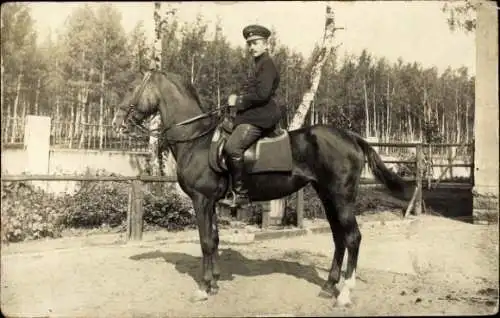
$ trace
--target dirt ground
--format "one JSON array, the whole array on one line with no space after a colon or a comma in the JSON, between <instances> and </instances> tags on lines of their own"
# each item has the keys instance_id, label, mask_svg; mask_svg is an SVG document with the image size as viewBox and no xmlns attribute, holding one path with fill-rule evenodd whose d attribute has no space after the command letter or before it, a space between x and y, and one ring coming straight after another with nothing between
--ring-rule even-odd
<instances>
[{"instance_id":1,"label":"dirt ground","mask_svg":"<svg viewBox=\"0 0 500 318\"><path fill-rule=\"evenodd\" d=\"M498 225L474 225L431 216L422 216L414 221L398 225L364 224L361 229L363 237L359 263L357 284L352 293L353 305L347 308L336 308L333 300L318 297L320 286L326 278L333 251L331 234L318 234L264 241L243 245L225 243L220 245L222 275L219 294L203 302L192 303L190 299L197 286L195 281L199 276L201 262L199 245L194 243L174 243L168 240L154 240L143 243L85 246L75 239L63 249L54 249L57 240L2 246L1 267L1 310L7 316L121 317L251 316L295 316L440 315L491 314L498 311Z\"/></svg>"}]
</instances>

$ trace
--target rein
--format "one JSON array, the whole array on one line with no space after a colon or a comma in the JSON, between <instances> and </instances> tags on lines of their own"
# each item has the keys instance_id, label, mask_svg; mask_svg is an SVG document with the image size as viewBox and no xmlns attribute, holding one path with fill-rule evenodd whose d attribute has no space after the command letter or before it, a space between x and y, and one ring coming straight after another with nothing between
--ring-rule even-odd
<instances>
[{"instance_id":1,"label":"rein","mask_svg":"<svg viewBox=\"0 0 500 318\"><path fill-rule=\"evenodd\" d=\"M208 134L214 130L218 123L216 122L212 125L207 130L200 133L187 139L175 139L162 137L170 130L174 128L183 126L203 119L211 117L218 112L226 109L230 107L228 104L219 108L196 116L175 124L169 127L152 129L145 127L143 123L139 123L130 116L134 112L137 101L142 94L145 88L147 82L151 76L151 72L147 72L144 77L140 87L133 99L126 112L125 121L127 122L140 131L139 135L134 134L130 137L155 137L160 140L164 138L162 141L171 144L187 142L200 138Z\"/></svg>"},{"instance_id":2,"label":"rein","mask_svg":"<svg viewBox=\"0 0 500 318\"><path fill-rule=\"evenodd\" d=\"M221 109L217 110L211 111L186 120L182 122L173 125L169 127L161 128L150 129L144 126L143 124L133 123L133 127L138 129L141 132L138 134L130 134L131 137L154 137L160 139L164 139L164 135L170 130L174 128L183 126L197 121L206 118L211 117ZM202 137L213 131L216 127L218 123L216 122L206 130L198 134L187 139L177 139L169 138L162 141L171 144L186 142L188 142Z\"/></svg>"}]
</instances>

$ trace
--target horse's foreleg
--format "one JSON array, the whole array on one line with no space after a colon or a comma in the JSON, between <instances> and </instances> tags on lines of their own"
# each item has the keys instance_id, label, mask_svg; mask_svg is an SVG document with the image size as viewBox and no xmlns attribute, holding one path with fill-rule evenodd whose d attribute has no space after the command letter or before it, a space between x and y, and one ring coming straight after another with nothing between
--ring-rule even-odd
<instances>
[{"instance_id":1,"label":"horse's foreleg","mask_svg":"<svg viewBox=\"0 0 500 318\"><path fill-rule=\"evenodd\" d=\"M211 235L212 245L213 249L211 255L212 274L212 278L210 282L210 291L209 291L211 295L217 294L218 290L219 290L218 281L220 277L219 257L219 253L218 249L219 245L219 238L218 225L217 214L215 208L215 204L213 204L211 209L212 209L211 216L212 214L212 220Z\"/></svg>"},{"instance_id":2,"label":"horse's foreleg","mask_svg":"<svg viewBox=\"0 0 500 318\"><path fill-rule=\"evenodd\" d=\"M212 287L214 278L213 273L213 257L218 245L218 233L216 241L212 232L216 232L216 225L214 222L214 201L200 194L193 198L193 203L196 214L200 239L202 254L202 277L200 282L199 289L196 293L195 300L205 300L208 296L208 292L210 292Z\"/></svg>"}]
</instances>

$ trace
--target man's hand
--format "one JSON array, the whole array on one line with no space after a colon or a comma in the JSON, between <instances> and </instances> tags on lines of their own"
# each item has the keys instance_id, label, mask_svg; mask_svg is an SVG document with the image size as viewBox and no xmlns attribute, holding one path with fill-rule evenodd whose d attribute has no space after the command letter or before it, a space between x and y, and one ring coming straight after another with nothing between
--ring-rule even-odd
<instances>
[{"instance_id":1,"label":"man's hand","mask_svg":"<svg viewBox=\"0 0 500 318\"><path fill-rule=\"evenodd\" d=\"M228 98L228 105L230 106L234 106L236 105L237 97L239 97L235 94L231 94Z\"/></svg>"}]
</instances>

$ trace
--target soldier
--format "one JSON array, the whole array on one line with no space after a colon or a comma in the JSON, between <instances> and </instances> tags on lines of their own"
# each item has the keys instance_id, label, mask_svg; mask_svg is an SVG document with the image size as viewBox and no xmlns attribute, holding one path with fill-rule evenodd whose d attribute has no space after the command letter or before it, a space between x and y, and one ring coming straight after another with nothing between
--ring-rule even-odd
<instances>
[{"instance_id":1,"label":"soldier","mask_svg":"<svg viewBox=\"0 0 500 318\"><path fill-rule=\"evenodd\" d=\"M279 122L282 116L281 110L273 98L280 82L280 77L276 67L268 52L268 39L271 33L267 28L259 25L249 25L243 29L243 36L246 41L249 52L254 57L255 67L254 78L250 78L247 88L239 95L233 94L228 97L228 105L236 107L236 115L234 121L234 129L225 146L225 153L229 156L228 167L233 177L233 190L235 195L232 205L242 205L249 202L248 191L244 186L244 181L246 177L243 161L243 153L266 132L273 129Z\"/></svg>"}]
</instances>

